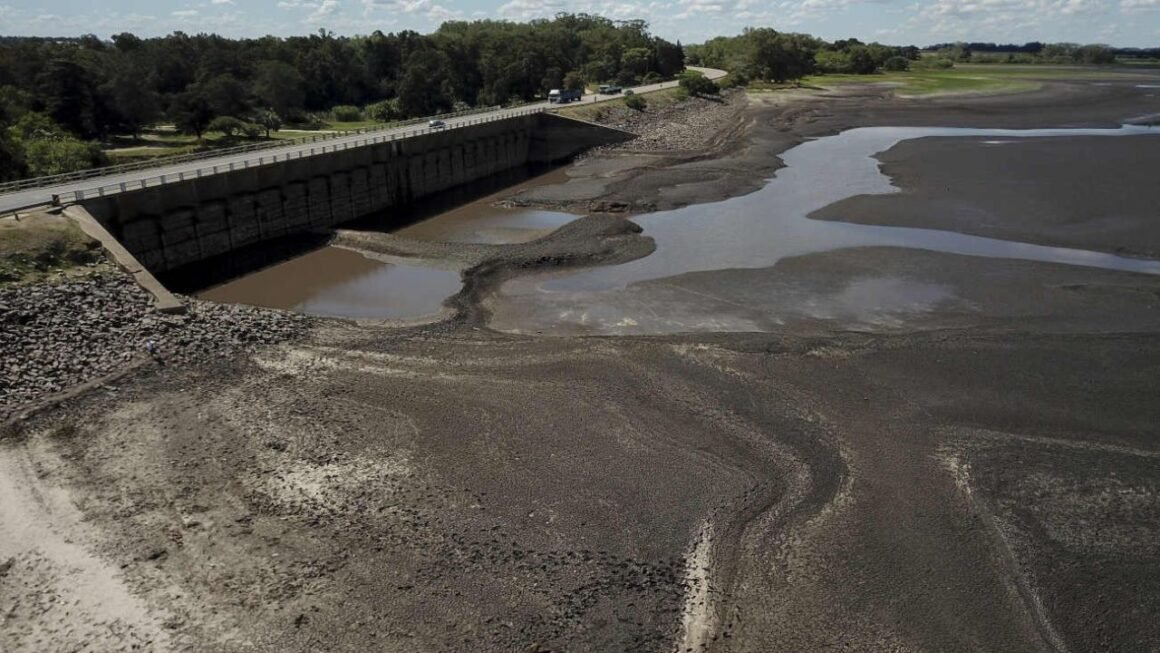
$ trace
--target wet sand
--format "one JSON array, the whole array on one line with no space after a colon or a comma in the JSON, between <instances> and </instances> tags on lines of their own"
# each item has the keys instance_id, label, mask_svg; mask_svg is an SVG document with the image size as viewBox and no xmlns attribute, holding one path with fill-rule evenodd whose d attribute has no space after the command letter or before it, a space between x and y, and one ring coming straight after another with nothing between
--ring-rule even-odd
<instances>
[{"instance_id":1,"label":"wet sand","mask_svg":"<svg viewBox=\"0 0 1160 653\"><path fill-rule=\"evenodd\" d=\"M444 269L420 262L376 260L351 250L334 247L324 247L199 293L200 299L222 303L236 303L289 310L320 316L375 319L412 319L436 315L442 308L443 300L457 293L461 287L458 269Z\"/></svg>"},{"instance_id":2,"label":"wet sand","mask_svg":"<svg viewBox=\"0 0 1160 653\"><path fill-rule=\"evenodd\" d=\"M1160 170L1160 134L1122 139L1079 137L1064 139L970 138L929 138L906 141L875 157L882 162L882 170L902 192L894 195L853 197L809 214L813 218L872 224L947 230L1017 241L1105 251L1134 256L1160 258L1160 187L1154 171Z\"/></svg>"}]
</instances>

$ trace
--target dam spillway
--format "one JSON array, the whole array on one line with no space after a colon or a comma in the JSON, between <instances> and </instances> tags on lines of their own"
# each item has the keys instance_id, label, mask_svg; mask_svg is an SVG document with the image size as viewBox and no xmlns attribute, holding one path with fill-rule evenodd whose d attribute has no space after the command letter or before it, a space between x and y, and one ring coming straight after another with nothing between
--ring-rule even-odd
<instances>
[{"instance_id":1,"label":"dam spillway","mask_svg":"<svg viewBox=\"0 0 1160 653\"><path fill-rule=\"evenodd\" d=\"M328 229L374 213L380 213L520 166L564 161L591 147L631 140L633 134L545 112L536 112L353 147L196 176L117 194L77 198L79 203L153 273L167 272L262 242Z\"/></svg>"}]
</instances>

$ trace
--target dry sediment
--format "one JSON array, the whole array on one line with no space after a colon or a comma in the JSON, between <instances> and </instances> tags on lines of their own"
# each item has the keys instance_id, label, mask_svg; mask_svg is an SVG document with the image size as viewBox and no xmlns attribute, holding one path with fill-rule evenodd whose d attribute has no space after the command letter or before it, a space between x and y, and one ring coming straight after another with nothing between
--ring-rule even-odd
<instances>
[{"instance_id":1,"label":"dry sediment","mask_svg":"<svg viewBox=\"0 0 1160 653\"><path fill-rule=\"evenodd\" d=\"M510 247L422 246L391 238L355 238L340 244L398 255L449 256L469 271L456 320L393 330L323 320L299 340L123 379L106 393L90 393L22 424L22 439L0 445L2 470L41 492L83 498L83 547L91 565L148 608L146 615L127 608L123 634L97 643L151 642L156 650L668 651L685 641L700 651L811 650L1149 650L1159 646L1160 492L1155 441L1160 344L1136 293L1104 293L1095 309L1085 293L1058 289L1085 310L1076 324L1047 311L1031 322L981 311L970 327L855 334L808 323L769 333L629 338L535 338L490 332L478 307L482 295L520 270L624 260L647 253L648 235L602 215L538 242ZM1074 116L1059 108L1029 118L1025 110L1062 97L1052 92L1019 99L986 98L920 105L871 98L815 100L756 113L748 147L740 143L724 158L644 172L596 197L618 201L625 189L763 159L768 170L775 147L845 124L1013 123L1111 120L1115 103L1078 93ZM65 582L67 551L50 565L38 562L35 538L11 542L10 513L0 515L0 604L21 606L0 629L0 649L72 648L105 617ZM873 268L898 252L864 251L850 256ZM809 277L826 274L826 259L795 262ZM1038 273L1032 264L1010 265L1032 289ZM48 521L41 539L63 536L69 524ZM42 601L45 587L62 588L64 601ZM929 268L946 262L927 252L918 262ZM954 265L974 275L973 261Z\"/></svg>"},{"instance_id":2,"label":"dry sediment","mask_svg":"<svg viewBox=\"0 0 1160 653\"><path fill-rule=\"evenodd\" d=\"M19 410L83 384L138 364L187 364L215 356L239 355L246 347L283 342L302 335L311 319L295 314L263 310L250 307L190 301L187 315L165 315L151 308L152 298L121 272L105 268L80 277L63 277L49 282L0 288L0 388L0 423ZM146 349L150 340L154 343L157 360Z\"/></svg>"}]
</instances>

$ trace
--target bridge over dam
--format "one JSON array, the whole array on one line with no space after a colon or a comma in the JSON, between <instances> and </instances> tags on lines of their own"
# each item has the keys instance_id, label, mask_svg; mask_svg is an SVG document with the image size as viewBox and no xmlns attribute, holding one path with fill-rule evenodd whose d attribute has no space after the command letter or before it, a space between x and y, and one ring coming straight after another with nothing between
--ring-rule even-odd
<instances>
[{"instance_id":1,"label":"bridge over dam","mask_svg":"<svg viewBox=\"0 0 1160 653\"><path fill-rule=\"evenodd\" d=\"M449 122L446 128L394 134L259 157L251 163L208 166L164 178L92 187L55 196L57 204L82 206L148 270L160 274L261 242L325 229L397 207L528 164L546 164L564 161L591 147L630 140L632 134L536 109L504 115Z\"/></svg>"}]
</instances>

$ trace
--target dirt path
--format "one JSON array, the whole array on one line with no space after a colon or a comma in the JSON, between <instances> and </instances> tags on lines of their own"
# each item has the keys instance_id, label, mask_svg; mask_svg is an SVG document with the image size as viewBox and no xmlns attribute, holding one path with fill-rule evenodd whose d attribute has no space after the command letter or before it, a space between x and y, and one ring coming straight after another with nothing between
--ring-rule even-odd
<instances>
[{"instance_id":1,"label":"dirt path","mask_svg":"<svg viewBox=\"0 0 1160 653\"><path fill-rule=\"evenodd\" d=\"M0 651L100 651L169 650L169 638L162 625L166 615L133 594L123 581L117 568L93 554L83 512L76 507L73 496L65 489L53 484L55 461L44 438L34 438L26 444L0 446L0 558L0 602L5 612L0 617Z\"/></svg>"}]
</instances>

